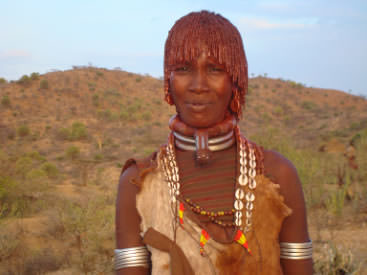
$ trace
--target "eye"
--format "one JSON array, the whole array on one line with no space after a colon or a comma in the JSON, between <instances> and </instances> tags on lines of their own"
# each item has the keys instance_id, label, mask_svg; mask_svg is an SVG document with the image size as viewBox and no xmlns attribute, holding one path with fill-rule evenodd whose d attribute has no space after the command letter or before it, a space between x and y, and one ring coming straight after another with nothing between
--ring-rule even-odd
<instances>
[{"instance_id":1,"label":"eye","mask_svg":"<svg viewBox=\"0 0 367 275\"><path fill-rule=\"evenodd\" d=\"M175 67L174 71L179 72L186 72L190 71L190 66L188 65L179 65Z\"/></svg>"},{"instance_id":2,"label":"eye","mask_svg":"<svg viewBox=\"0 0 367 275\"><path fill-rule=\"evenodd\" d=\"M224 69L222 67L214 65L212 65L208 67L208 71L211 72L215 72L213 73L220 72L224 72Z\"/></svg>"},{"instance_id":3,"label":"eye","mask_svg":"<svg viewBox=\"0 0 367 275\"><path fill-rule=\"evenodd\" d=\"M176 68L175 71L188 71L188 67L186 66L183 66Z\"/></svg>"}]
</instances>

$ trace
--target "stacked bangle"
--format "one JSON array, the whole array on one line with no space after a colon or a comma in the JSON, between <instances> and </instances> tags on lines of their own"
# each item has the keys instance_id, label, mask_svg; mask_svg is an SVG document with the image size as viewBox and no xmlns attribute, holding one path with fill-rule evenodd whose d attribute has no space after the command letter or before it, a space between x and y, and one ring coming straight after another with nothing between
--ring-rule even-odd
<instances>
[{"instance_id":1,"label":"stacked bangle","mask_svg":"<svg viewBox=\"0 0 367 275\"><path fill-rule=\"evenodd\" d=\"M312 258L312 241L307 242L303 243L298 243L280 242L280 258L285 259L291 259L295 260L308 259Z\"/></svg>"},{"instance_id":2,"label":"stacked bangle","mask_svg":"<svg viewBox=\"0 0 367 275\"><path fill-rule=\"evenodd\" d=\"M123 268L132 267L137 267L139 266L149 268L150 264L150 256L149 252L145 246L139 246L141 247L136 247L120 249L116 249L114 250L115 254L115 270L118 270Z\"/></svg>"}]
</instances>

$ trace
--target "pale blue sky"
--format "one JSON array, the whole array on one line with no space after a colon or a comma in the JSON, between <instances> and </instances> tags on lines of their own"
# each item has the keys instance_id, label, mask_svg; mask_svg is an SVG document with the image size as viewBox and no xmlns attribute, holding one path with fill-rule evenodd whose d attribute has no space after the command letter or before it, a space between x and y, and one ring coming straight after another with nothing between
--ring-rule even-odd
<instances>
[{"instance_id":1,"label":"pale blue sky","mask_svg":"<svg viewBox=\"0 0 367 275\"><path fill-rule=\"evenodd\" d=\"M152 75L158 77L163 75L163 47L169 29L177 19L191 11L205 9L220 13L238 27L244 41L250 74L257 75L267 73L269 77L288 79L303 83L310 87L331 88L367 95L367 0L332 0L304 0L292 1L280 0L256 1L234 0L201 0L172 1L160 0L151 1L95 0L46 0L0 0L0 76L10 80L35 72L43 73L55 69L62 70L69 69L74 65L87 65L91 62L94 66L109 68L119 67L127 71Z\"/></svg>"}]
</instances>

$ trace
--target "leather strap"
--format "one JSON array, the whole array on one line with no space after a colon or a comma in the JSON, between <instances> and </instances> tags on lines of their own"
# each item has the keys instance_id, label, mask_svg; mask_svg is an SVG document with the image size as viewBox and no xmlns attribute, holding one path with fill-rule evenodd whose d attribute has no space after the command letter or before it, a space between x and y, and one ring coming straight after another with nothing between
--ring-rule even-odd
<instances>
[{"instance_id":1,"label":"leather strap","mask_svg":"<svg viewBox=\"0 0 367 275\"><path fill-rule=\"evenodd\" d=\"M171 271L170 274L175 275L193 275L195 274L190 264L185 255L181 249L177 244L161 233L150 227L145 234L143 238L143 243L148 245L159 250L169 253L170 257L170 267Z\"/></svg>"}]
</instances>

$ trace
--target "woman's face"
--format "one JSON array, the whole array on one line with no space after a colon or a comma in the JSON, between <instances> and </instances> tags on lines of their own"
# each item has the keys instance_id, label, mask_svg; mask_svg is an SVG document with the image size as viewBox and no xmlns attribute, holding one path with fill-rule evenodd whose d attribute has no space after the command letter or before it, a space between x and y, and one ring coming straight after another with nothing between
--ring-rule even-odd
<instances>
[{"instance_id":1,"label":"woman's face","mask_svg":"<svg viewBox=\"0 0 367 275\"><path fill-rule=\"evenodd\" d=\"M190 62L175 65L170 75L170 91L179 116L182 121L188 125L195 128L205 128L210 127L224 120L225 114L228 109L232 94L232 83L230 78L223 65L220 65L214 57L209 57L206 52L202 52L197 59Z\"/></svg>"}]
</instances>

